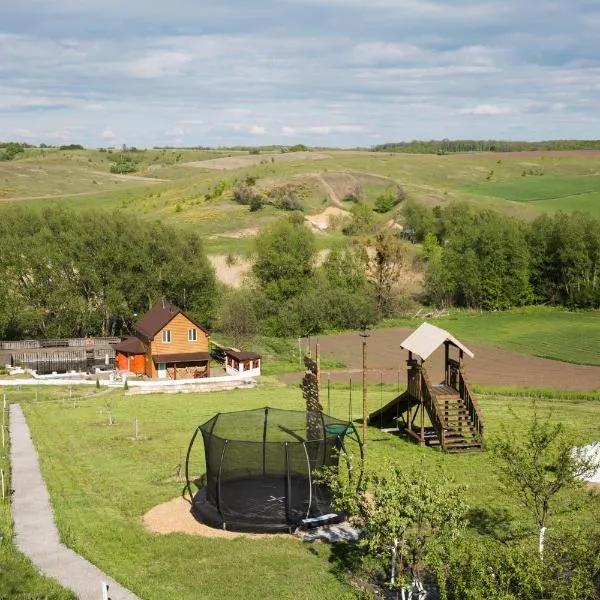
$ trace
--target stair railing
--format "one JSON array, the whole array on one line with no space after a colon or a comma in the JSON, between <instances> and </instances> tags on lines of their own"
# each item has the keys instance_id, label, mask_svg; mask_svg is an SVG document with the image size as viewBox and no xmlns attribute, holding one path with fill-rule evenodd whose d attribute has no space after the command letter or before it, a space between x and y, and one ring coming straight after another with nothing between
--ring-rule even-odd
<instances>
[{"instance_id":1,"label":"stair railing","mask_svg":"<svg viewBox=\"0 0 600 600\"><path fill-rule=\"evenodd\" d=\"M484 424L484 420L481 411L475 398L471 390L470 386L462 368L458 368L458 389L460 396L464 403L478 436L483 448Z\"/></svg>"},{"instance_id":2,"label":"stair railing","mask_svg":"<svg viewBox=\"0 0 600 600\"><path fill-rule=\"evenodd\" d=\"M425 368L421 368L421 397L423 402L439 440L442 449L446 451L446 438L445 433L447 429L440 414L438 399Z\"/></svg>"}]
</instances>

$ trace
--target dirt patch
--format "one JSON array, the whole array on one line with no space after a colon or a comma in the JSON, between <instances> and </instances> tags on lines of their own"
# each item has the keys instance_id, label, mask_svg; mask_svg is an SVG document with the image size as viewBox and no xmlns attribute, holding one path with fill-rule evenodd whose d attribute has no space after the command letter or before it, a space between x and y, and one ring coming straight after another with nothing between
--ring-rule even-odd
<instances>
[{"instance_id":1,"label":"dirt patch","mask_svg":"<svg viewBox=\"0 0 600 600\"><path fill-rule=\"evenodd\" d=\"M108 177L112 179L124 181L135 181L153 183L161 183L168 182L169 180L128 174L119 174L102 172L94 171L93 173L97 175Z\"/></svg>"},{"instance_id":2,"label":"dirt patch","mask_svg":"<svg viewBox=\"0 0 600 600\"><path fill-rule=\"evenodd\" d=\"M331 158L329 154L314 152L293 152L291 153L248 155L226 157L201 161L197 161L185 163L185 166L203 168L214 170L228 170L242 168L260 164L265 161L269 163L274 162L289 162L311 160L322 160Z\"/></svg>"},{"instance_id":3,"label":"dirt patch","mask_svg":"<svg viewBox=\"0 0 600 600\"><path fill-rule=\"evenodd\" d=\"M246 257L235 256L235 263L229 264L227 255L209 255L208 257L215 271L218 281L235 288L239 288L250 271L252 264Z\"/></svg>"},{"instance_id":4,"label":"dirt patch","mask_svg":"<svg viewBox=\"0 0 600 600\"><path fill-rule=\"evenodd\" d=\"M259 229L255 227L251 228L247 228L234 231L226 232L219 234L213 237L223 237L237 239L247 238L254 237L259 233Z\"/></svg>"},{"instance_id":5,"label":"dirt patch","mask_svg":"<svg viewBox=\"0 0 600 600\"><path fill-rule=\"evenodd\" d=\"M349 217L350 213L346 210L338 207L332 206L320 213L315 215L310 215L306 217L306 221L311 225L311 227L317 231L326 231L330 226L330 219L333 217Z\"/></svg>"},{"instance_id":6,"label":"dirt patch","mask_svg":"<svg viewBox=\"0 0 600 600\"><path fill-rule=\"evenodd\" d=\"M142 517L142 524L148 531L161 534L182 533L210 538L217 538L234 539L242 536L252 539L279 537L291 538L295 536L284 534L257 534L234 532L213 528L196 520L190 511L190 503L182 497L178 497L172 500L154 507Z\"/></svg>"},{"instance_id":7,"label":"dirt patch","mask_svg":"<svg viewBox=\"0 0 600 600\"><path fill-rule=\"evenodd\" d=\"M521 354L461 339L475 353L475 359L466 358L466 371L468 379L471 383L502 386L589 390L600 389L600 367L570 364ZM414 330L406 328L375 330L368 339L367 354L368 377L369 383L378 383L383 376L383 382L394 384L400 379L400 386L406 386L406 365L407 353L400 349L399 344ZM356 332L318 337L322 356L343 361L348 368L329 371L331 381L347 383L350 376L362 372L362 338ZM433 381L441 381L444 375L443 362L443 350L438 350L427 362L428 372ZM281 377L287 383L298 383L302 374L289 374Z\"/></svg>"}]
</instances>

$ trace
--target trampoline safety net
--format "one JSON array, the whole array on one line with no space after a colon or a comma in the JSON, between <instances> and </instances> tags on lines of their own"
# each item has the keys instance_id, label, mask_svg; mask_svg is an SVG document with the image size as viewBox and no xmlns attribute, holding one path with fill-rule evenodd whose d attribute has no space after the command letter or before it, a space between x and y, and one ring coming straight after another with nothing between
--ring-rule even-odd
<instances>
[{"instance_id":1,"label":"trampoline safety net","mask_svg":"<svg viewBox=\"0 0 600 600\"><path fill-rule=\"evenodd\" d=\"M214 527L246 532L267 532L290 531L300 525L315 525L342 521L346 515L336 513L330 506L332 498L327 488L314 482L314 473L325 466L337 467L341 451L345 452L345 437L352 437L360 444L360 440L352 423L336 419L321 412L289 411L266 407L261 409L218 414L198 427L189 445L186 462L187 487L191 496L193 514L200 521ZM200 433L203 441L206 469L206 484L194 494L191 489L195 479L190 474L190 458L193 449L200 439Z\"/></svg>"}]
</instances>

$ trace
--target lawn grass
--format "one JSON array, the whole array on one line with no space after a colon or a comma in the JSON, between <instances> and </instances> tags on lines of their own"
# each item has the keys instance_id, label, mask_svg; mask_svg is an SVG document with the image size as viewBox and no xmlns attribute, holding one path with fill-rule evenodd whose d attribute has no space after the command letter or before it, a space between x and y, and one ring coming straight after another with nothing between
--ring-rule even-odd
<instances>
[{"instance_id":1,"label":"lawn grass","mask_svg":"<svg viewBox=\"0 0 600 600\"><path fill-rule=\"evenodd\" d=\"M447 316L431 320L433 324L445 329L460 339L476 341L526 354L577 364L600 366L600 312L596 311L569 312L565 310L542 307L532 307L500 312L486 312L456 311ZM422 323L422 319L401 319L384 322L383 327L405 325L416 326Z\"/></svg>"},{"instance_id":2,"label":"lawn grass","mask_svg":"<svg viewBox=\"0 0 600 600\"><path fill-rule=\"evenodd\" d=\"M68 544L144 598L306 598L354 598L352 588L336 577L330 546L321 544L308 545L286 538L221 540L199 538L182 534L157 535L146 532L139 519L150 508L181 494L182 483L174 476L195 427L218 412L270 406L302 410L303 402L297 388L277 385L250 390L205 394L177 394L123 397L119 392L71 403L58 401L33 401L33 394L24 388L19 396L31 395L24 408L49 489L61 535ZM367 446L367 462L374 468L383 470L390 461L418 468L442 467L453 474L457 482L468 485L467 499L477 527L488 517L498 519L498 527L531 524L517 502L504 493L498 483L489 452L447 456L434 449L420 448L371 426ZM597 439L600 426L600 399L566 400L538 399L539 410L553 409L553 419L563 422L572 433L573 445ZM488 439L499 433L502 423L520 429L525 425L515 420L510 411L523 418L531 414L531 402L528 398L481 397ZM571 523L587 517L597 497L575 491L562 497L548 527ZM334 385L331 397L331 413L345 419L348 413L348 389ZM387 402L397 393L392 386L374 386L368 391L372 403ZM134 417L138 417L141 441L132 440ZM117 423L108 426L107 409L109 402ZM361 418L358 397L354 403L354 419ZM17 399L9 390L9 400Z\"/></svg>"},{"instance_id":3,"label":"lawn grass","mask_svg":"<svg viewBox=\"0 0 600 600\"><path fill-rule=\"evenodd\" d=\"M13 526L9 494L4 500L0 497L0 600L26 600L33 599L58 600L75 600L75 595L63 588L52 579L44 577L31 562L28 558L18 551L12 542ZM4 471L5 487L7 493L11 488L10 449L8 431L6 431L5 447L0 450L0 469ZM14 394L14 399L25 396ZM27 397L31 397L31 388L27 393ZM8 423L8 408L6 418ZM0 411L3 407L0 403Z\"/></svg>"}]
</instances>

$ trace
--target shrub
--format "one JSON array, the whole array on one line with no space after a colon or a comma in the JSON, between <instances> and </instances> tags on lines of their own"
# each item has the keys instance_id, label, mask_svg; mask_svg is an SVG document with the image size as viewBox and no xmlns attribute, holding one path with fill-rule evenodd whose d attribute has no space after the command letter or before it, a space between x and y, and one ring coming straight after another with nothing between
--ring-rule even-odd
<instances>
[{"instance_id":1,"label":"shrub","mask_svg":"<svg viewBox=\"0 0 600 600\"><path fill-rule=\"evenodd\" d=\"M249 204L249 209L252 213L259 210L263 208L264 203L263 198L258 194L254 194L251 198Z\"/></svg>"},{"instance_id":2,"label":"shrub","mask_svg":"<svg viewBox=\"0 0 600 600\"><path fill-rule=\"evenodd\" d=\"M347 192L342 200L356 203L360 203L364 200L365 194L363 188L357 183L351 190Z\"/></svg>"}]
</instances>

